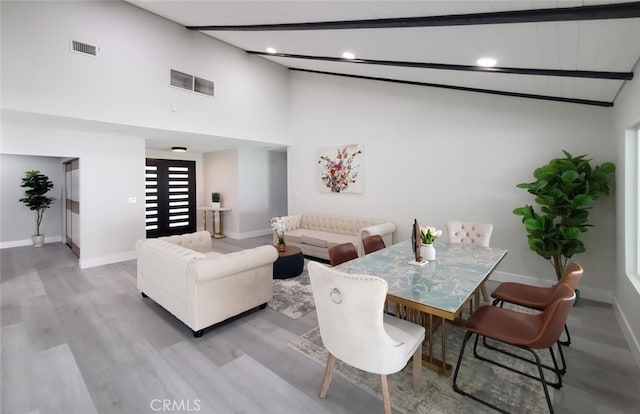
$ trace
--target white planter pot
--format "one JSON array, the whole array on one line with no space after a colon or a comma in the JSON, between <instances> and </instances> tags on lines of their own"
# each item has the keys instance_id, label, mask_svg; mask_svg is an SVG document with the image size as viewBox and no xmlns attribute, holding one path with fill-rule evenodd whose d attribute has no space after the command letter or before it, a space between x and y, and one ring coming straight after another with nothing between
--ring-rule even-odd
<instances>
[{"instance_id":1,"label":"white planter pot","mask_svg":"<svg viewBox=\"0 0 640 414\"><path fill-rule=\"evenodd\" d=\"M432 261L436 259L436 252L435 247L431 244L423 244L420 248L420 253L422 257L422 260L431 261Z\"/></svg>"},{"instance_id":2,"label":"white planter pot","mask_svg":"<svg viewBox=\"0 0 640 414\"><path fill-rule=\"evenodd\" d=\"M212 202L211 205L212 209L216 210L221 208L221 203L219 202Z\"/></svg>"},{"instance_id":3,"label":"white planter pot","mask_svg":"<svg viewBox=\"0 0 640 414\"><path fill-rule=\"evenodd\" d=\"M45 237L44 235L33 235L32 238L33 246L36 247L40 247L44 245L44 241Z\"/></svg>"}]
</instances>

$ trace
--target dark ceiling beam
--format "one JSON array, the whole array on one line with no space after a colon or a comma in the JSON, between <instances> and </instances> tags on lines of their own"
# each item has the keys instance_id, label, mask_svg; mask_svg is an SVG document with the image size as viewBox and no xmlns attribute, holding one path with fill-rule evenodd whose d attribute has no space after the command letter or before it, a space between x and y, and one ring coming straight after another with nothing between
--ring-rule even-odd
<instances>
[{"instance_id":1,"label":"dark ceiling beam","mask_svg":"<svg viewBox=\"0 0 640 414\"><path fill-rule=\"evenodd\" d=\"M518 23L594 20L636 18L640 17L640 2L623 3L557 8L508 11L467 14L433 16L334 21L268 24L240 25L185 26L190 30L217 31L274 31L297 30L331 30L422 27L457 26Z\"/></svg>"},{"instance_id":2,"label":"dark ceiling beam","mask_svg":"<svg viewBox=\"0 0 640 414\"><path fill-rule=\"evenodd\" d=\"M615 80L633 80L633 72L617 72L574 70L545 69L525 68L495 67L484 67L469 65L461 65L423 62L396 61L365 59L348 59L336 57L303 55L283 53L271 53L255 51L247 51L247 53L256 55L311 60L336 62L375 65L433 69L491 73L529 75L582 78L604 79Z\"/></svg>"},{"instance_id":3,"label":"dark ceiling beam","mask_svg":"<svg viewBox=\"0 0 640 414\"><path fill-rule=\"evenodd\" d=\"M469 92L473 92L512 97L525 98L560 102L580 104L604 107L612 107L614 103L610 102L590 100L531 94L475 88L460 86L449 85L429 83L395 79L357 75L295 68L289 68L290 70L311 73L326 75L378 81L402 84L431 87Z\"/></svg>"}]
</instances>

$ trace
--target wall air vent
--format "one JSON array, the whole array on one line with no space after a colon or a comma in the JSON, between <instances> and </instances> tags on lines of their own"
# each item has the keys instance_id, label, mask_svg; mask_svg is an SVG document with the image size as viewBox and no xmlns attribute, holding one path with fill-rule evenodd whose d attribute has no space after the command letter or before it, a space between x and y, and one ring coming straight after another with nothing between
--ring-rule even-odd
<instances>
[{"instance_id":1,"label":"wall air vent","mask_svg":"<svg viewBox=\"0 0 640 414\"><path fill-rule=\"evenodd\" d=\"M75 52L93 56L95 57L98 56L99 48L98 46L93 45L86 43L80 42L75 40L71 40L71 50Z\"/></svg>"},{"instance_id":2,"label":"wall air vent","mask_svg":"<svg viewBox=\"0 0 640 414\"><path fill-rule=\"evenodd\" d=\"M170 85L179 88L209 96L214 96L214 82L206 79L201 78L175 70L171 69L170 74Z\"/></svg>"}]
</instances>

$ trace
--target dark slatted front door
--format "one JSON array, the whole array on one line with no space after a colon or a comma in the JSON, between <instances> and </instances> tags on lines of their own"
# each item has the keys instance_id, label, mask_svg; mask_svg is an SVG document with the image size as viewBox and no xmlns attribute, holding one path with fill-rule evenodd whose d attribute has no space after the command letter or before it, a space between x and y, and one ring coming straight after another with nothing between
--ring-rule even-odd
<instances>
[{"instance_id":1,"label":"dark slatted front door","mask_svg":"<svg viewBox=\"0 0 640 414\"><path fill-rule=\"evenodd\" d=\"M194 232L196 231L195 180L195 161L156 159L146 159L146 188L145 202L146 210L146 230L148 238Z\"/></svg>"}]
</instances>

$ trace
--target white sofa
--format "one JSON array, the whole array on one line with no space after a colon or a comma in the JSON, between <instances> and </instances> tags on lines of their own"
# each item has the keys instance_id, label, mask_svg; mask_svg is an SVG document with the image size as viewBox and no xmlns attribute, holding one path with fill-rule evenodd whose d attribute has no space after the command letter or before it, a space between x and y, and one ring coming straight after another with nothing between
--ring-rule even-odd
<instances>
[{"instance_id":1,"label":"white sofa","mask_svg":"<svg viewBox=\"0 0 640 414\"><path fill-rule=\"evenodd\" d=\"M353 243L361 257L364 253L362 239L370 235L381 235L387 247L391 245L393 234L396 230L396 225L391 222L362 218L317 214L298 214L281 217L285 227L285 240L286 244L299 247L305 255L329 260L328 249L334 245L349 242ZM273 239L277 245L277 237L274 230Z\"/></svg>"},{"instance_id":2,"label":"white sofa","mask_svg":"<svg viewBox=\"0 0 640 414\"><path fill-rule=\"evenodd\" d=\"M144 297L148 296L175 316L193 330L195 337L201 336L204 328L222 321L258 306L264 307L272 298L272 273L273 263L278 257L277 250L272 246L267 245L228 254L211 252L211 234L205 231L195 233L151 239L139 240L136 244L137 260L137 286Z\"/></svg>"}]
</instances>

